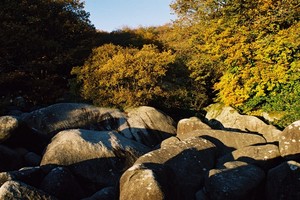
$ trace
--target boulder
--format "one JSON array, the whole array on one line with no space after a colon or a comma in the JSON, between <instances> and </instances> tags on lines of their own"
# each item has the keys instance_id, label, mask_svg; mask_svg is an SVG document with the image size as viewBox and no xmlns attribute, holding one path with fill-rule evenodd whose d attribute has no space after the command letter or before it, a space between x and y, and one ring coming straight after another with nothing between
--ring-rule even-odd
<instances>
[{"instance_id":1,"label":"boulder","mask_svg":"<svg viewBox=\"0 0 300 200\"><path fill-rule=\"evenodd\" d=\"M300 199L300 163L298 163L294 161L287 161L274 168L270 170L269 171L267 177L267 199L269 200L280 199Z\"/></svg>"},{"instance_id":2,"label":"boulder","mask_svg":"<svg viewBox=\"0 0 300 200\"><path fill-rule=\"evenodd\" d=\"M4 184L5 182L13 180L14 181L19 181L24 183L35 187L39 187L41 182L45 176L46 174L46 172L40 167L28 167L30 168L26 168L15 171L4 172L0 173L0 186Z\"/></svg>"},{"instance_id":3,"label":"boulder","mask_svg":"<svg viewBox=\"0 0 300 200\"><path fill-rule=\"evenodd\" d=\"M150 163L145 163L143 164L135 164L125 172L122 176L120 180L120 194L119 199L122 200L142 200L140 199L147 200L161 200L170 199L175 200L179 199L176 194L176 190L174 190L173 184L176 183L174 176L171 169L166 166L160 164Z\"/></svg>"},{"instance_id":4,"label":"boulder","mask_svg":"<svg viewBox=\"0 0 300 200\"><path fill-rule=\"evenodd\" d=\"M179 139L183 140L184 139L192 137L199 137L204 138L208 140L214 144L217 148L219 157L238 149L252 145L257 144L265 144L266 142L264 138L257 134L245 133L229 131L219 130L206 130L202 129L204 130L196 130L182 135L178 135Z\"/></svg>"},{"instance_id":5,"label":"boulder","mask_svg":"<svg viewBox=\"0 0 300 200\"><path fill-rule=\"evenodd\" d=\"M84 193L77 181L73 175L67 168L63 167L57 167L53 169L45 177L41 183L40 188L40 189L49 194L60 199L68 200L73 200L80 199L84 197Z\"/></svg>"},{"instance_id":6,"label":"boulder","mask_svg":"<svg viewBox=\"0 0 300 200\"><path fill-rule=\"evenodd\" d=\"M39 166L41 161L41 156L33 152L29 152L24 155L24 160L27 165L25 166Z\"/></svg>"},{"instance_id":7,"label":"boulder","mask_svg":"<svg viewBox=\"0 0 300 200\"><path fill-rule=\"evenodd\" d=\"M267 170L274 167L280 163L281 159L281 155L280 155L278 146L271 144L268 144L264 145L258 145L250 146L239 149L236 150L219 158L217 162L217 166L218 168L222 167L223 164L227 162L236 160L238 161L242 161L247 163L256 165L266 170Z\"/></svg>"},{"instance_id":8,"label":"boulder","mask_svg":"<svg viewBox=\"0 0 300 200\"><path fill-rule=\"evenodd\" d=\"M19 121L16 117L10 116L1 116L0 119L0 143L1 143L10 137L13 133L19 126Z\"/></svg>"},{"instance_id":9,"label":"boulder","mask_svg":"<svg viewBox=\"0 0 300 200\"><path fill-rule=\"evenodd\" d=\"M189 138L185 140L167 144L162 146L161 148L148 153L142 156L135 162L134 166L143 165L151 163L155 166L160 165L166 166L172 170L175 182L173 182L171 190L175 192L178 199L189 199L194 198L195 194L204 184L204 179L208 170L214 166L215 156L216 151L215 146L210 142L202 138ZM152 170L151 165L147 165L147 169ZM125 190L128 187L121 187ZM140 188L136 188L137 192Z\"/></svg>"},{"instance_id":10,"label":"boulder","mask_svg":"<svg viewBox=\"0 0 300 200\"><path fill-rule=\"evenodd\" d=\"M117 200L118 198L117 192L115 188L113 187L107 187L105 188L104 188L94 194L90 197L82 199L83 200Z\"/></svg>"},{"instance_id":11,"label":"boulder","mask_svg":"<svg viewBox=\"0 0 300 200\"><path fill-rule=\"evenodd\" d=\"M209 195L210 199L217 200L238 200L242 199L246 200L255 199L260 199L257 192L258 189L265 176L265 174L263 170L253 165L245 163L239 161L235 161L231 163L225 163L224 168L222 169L213 169L209 171L208 177L205 183L205 188Z\"/></svg>"},{"instance_id":12,"label":"boulder","mask_svg":"<svg viewBox=\"0 0 300 200\"><path fill-rule=\"evenodd\" d=\"M37 132L48 137L51 137L58 132L62 130L76 128L81 128L93 130L116 130L125 121L124 116L119 110L115 109L97 107L85 104L73 103L59 103L47 107L36 110L30 113L24 113L22 116L22 120L30 127Z\"/></svg>"},{"instance_id":13,"label":"boulder","mask_svg":"<svg viewBox=\"0 0 300 200\"><path fill-rule=\"evenodd\" d=\"M127 122L130 130L131 136L127 137L150 147L153 147L161 143L165 139L172 136L176 136L176 130L175 123L172 118L158 110L152 107L142 106L137 108L126 110L125 111L128 117ZM126 131L126 127L120 130L122 132Z\"/></svg>"},{"instance_id":14,"label":"boulder","mask_svg":"<svg viewBox=\"0 0 300 200\"><path fill-rule=\"evenodd\" d=\"M9 171L15 170L20 168L23 166L23 162L21 156L16 152L8 147L1 145L0 146L0 172Z\"/></svg>"},{"instance_id":15,"label":"boulder","mask_svg":"<svg viewBox=\"0 0 300 200\"><path fill-rule=\"evenodd\" d=\"M53 164L67 166L75 176L79 178L81 182L80 184L89 187L84 189L93 193L99 190L100 188L115 185L122 173L124 171L132 165L138 157L150 151L149 148L141 144L126 138L116 132L110 131L96 131L76 129L71 129L59 133L53 138L51 143L49 144L41 161L41 165Z\"/></svg>"},{"instance_id":16,"label":"boulder","mask_svg":"<svg viewBox=\"0 0 300 200\"><path fill-rule=\"evenodd\" d=\"M210 129L212 128L206 124L199 119L200 118L194 117L192 117L188 119L182 119L178 122L177 129L177 135L179 135L187 133L195 130Z\"/></svg>"},{"instance_id":17,"label":"boulder","mask_svg":"<svg viewBox=\"0 0 300 200\"><path fill-rule=\"evenodd\" d=\"M47 200L56 200L56 198L49 195L44 192L26 184L21 182L13 181L7 181L1 186L0 191L0 199L6 200L13 199L32 200L36 199Z\"/></svg>"},{"instance_id":18,"label":"boulder","mask_svg":"<svg viewBox=\"0 0 300 200\"><path fill-rule=\"evenodd\" d=\"M208 124L212 127L218 129L236 131L250 132L262 134L265 139L269 142L274 142L278 141L281 131L275 127L267 124L258 118L254 116L244 115L239 114L235 109L229 106L225 106L219 103L213 104L206 108L207 113L205 117L208 121Z\"/></svg>"},{"instance_id":19,"label":"boulder","mask_svg":"<svg viewBox=\"0 0 300 200\"><path fill-rule=\"evenodd\" d=\"M279 147L281 155L288 160L300 160L300 120L291 124L284 129L280 137L279 142Z\"/></svg>"}]
</instances>

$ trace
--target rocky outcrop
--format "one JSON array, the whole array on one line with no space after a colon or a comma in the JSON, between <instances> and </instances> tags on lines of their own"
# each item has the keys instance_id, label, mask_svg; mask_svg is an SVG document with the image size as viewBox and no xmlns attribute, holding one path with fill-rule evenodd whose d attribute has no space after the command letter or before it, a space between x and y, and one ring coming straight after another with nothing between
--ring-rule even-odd
<instances>
[{"instance_id":1,"label":"rocky outcrop","mask_svg":"<svg viewBox=\"0 0 300 200\"><path fill-rule=\"evenodd\" d=\"M282 132L264 123L256 117L240 115L230 107L218 107L213 111L211 106L206 115L207 119L193 117L180 120L176 128L174 121L166 114L154 108L143 106L122 112L116 109L101 108L85 104L62 103L54 105L21 115L17 118L8 116L0 117L0 199L83 199L88 200L99 199L146 200L159 199L186 200L245 199L299 199L300 139L298 134L300 125L299 120L289 126Z\"/></svg>"},{"instance_id":2,"label":"rocky outcrop","mask_svg":"<svg viewBox=\"0 0 300 200\"><path fill-rule=\"evenodd\" d=\"M58 200L54 197L49 195L44 192L24 183L15 181L6 181L0 188L0 199L14 199L31 200L35 199L48 200Z\"/></svg>"},{"instance_id":3,"label":"rocky outcrop","mask_svg":"<svg viewBox=\"0 0 300 200\"><path fill-rule=\"evenodd\" d=\"M127 121L131 135L129 138L137 141L150 147L153 147L161 143L165 139L171 136L176 136L176 126L174 120L165 114L151 107L143 106L134 109L126 110L127 116L128 116ZM122 128L121 130L122 134L127 129ZM126 136L126 132L124 135Z\"/></svg>"},{"instance_id":4,"label":"rocky outcrop","mask_svg":"<svg viewBox=\"0 0 300 200\"><path fill-rule=\"evenodd\" d=\"M299 192L300 184L300 163L298 163L294 161L287 161L270 170L269 170L267 178L267 198L268 200L279 199L300 199L300 190Z\"/></svg>"},{"instance_id":5,"label":"rocky outcrop","mask_svg":"<svg viewBox=\"0 0 300 200\"><path fill-rule=\"evenodd\" d=\"M13 133L19 126L19 121L16 117L10 116L4 116L0 117L0 143L4 141L10 137Z\"/></svg>"},{"instance_id":6,"label":"rocky outcrop","mask_svg":"<svg viewBox=\"0 0 300 200\"><path fill-rule=\"evenodd\" d=\"M258 133L262 135L268 142L272 142L277 141L281 133L282 132L271 125L268 125L258 118L253 116L239 114L236 110L229 106L224 106L218 103L219 104L213 104L206 108L207 113L205 117L208 121L208 124L212 127L219 129L234 131L238 131Z\"/></svg>"},{"instance_id":7,"label":"rocky outcrop","mask_svg":"<svg viewBox=\"0 0 300 200\"><path fill-rule=\"evenodd\" d=\"M215 130L208 130L210 129L204 130L205 129L201 130L197 130L179 135L177 136L181 139L184 139L192 137L199 137L204 138L215 144L218 148L218 152L219 156L221 156L231 152L231 151L252 145L257 144L265 144L266 140L262 137L260 135L249 133L244 133L231 131Z\"/></svg>"},{"instance_id":8,"label":"rocky outcrop","mask_svg":"<svg viewBox=\"0 0 300 200\"><path fill-rule=\"evenodd\" d=\"M127 197L139 192L140 188L133 188L128 192L128 188L132 185L131 178L134 173L138 178L134 180L134 184L139 184L143 179L146 175L143 173L149 174L157 173L161 171L171 171L174 175L171 177L175 180L171 186L167 184L164 188L159 189L169 191L171 190L176 197L176 199L189 199L193 198L195 193L204 185L204 179L207 172L210 169L214 166L214 162L216 151L216 146L204 138L189 138L182 141L176 141L173 143L165 143L161 148L148 153L140 157L131 168L126 171L123 175L120 182L120 195L123 195ZM158 174L150 177L149 184L151 183L154 185L165 185L164 183L160 183L160 178L156 179L152 177L159 176ZM144 193L143 196L139 196L143 199L147 197L149 193ZM152 182L156 180L155 184Z\"/></svg>"},{"instance_id":9,"label":"rocky outcrop","mask_svg":"<svg viewBox=\"0 0 300 200\"><path fill-rule=\"evenodd\" d=\"M149 148L132 140L126 138L116 132L110 131L94 131L78 129L71 129L59 133L53 138L51 143L49 144L41 161L41 165L46 165L53 164L63 166L69 166L70 170L78 177L86 182L91 192L95 192L96 189L106 186L112 186L116 184L123 171L130 167L134 163L136 159L151 150Z\"/></svg>"},{"instance_id":10,"label":"rocky outcrop","mask_svg":"<svg viewBox=\"0 0 300 200\"><path fill-rule=\"evenodd\" d=\"M23 114L21 119L30 127L37 132L41 134L46 136L51 137L56 133L62 130L70 129L75 128L83 128L91 130L111 130L116 129L124 122L123 118L125 117L119 110L115 109L97 107L85 104L71 103L59 103L43 108L37 110L30 113Z\"/></svg>"},{"instance_id":11,"label":"rocky outcrop","mask_svg":"<svg viewBox=\"0 0 300 200\"><path fill-rule=\"evenodd\" d=\"M238 149L219 158L216 165L220 168L224 163L236 160L239 161L247 162L247 163L256 165L262 168L263 169L267 170L274 167L281 161L281 157L278 146L273 144L268 144L264 145L258 145L250 146Z\"/></svg>"},{"instance_id":12,"label":"rocky outcrop","mask_svg":"<svg viewBox=\"0 0 300 200\"><path fill-rule=\"evenodd\" d=\"M292 159L300 160L300 121L297 121L293 123L285 128L282 133L279 139L279 147L281 155L288 160L294 160Z\"/></svg>"},{"instance_id":13,"label":"rocky outcrop","mask_svg":"<svg viewBox=\"0 0 300 200\"><path fill-rule=\"evenodd\" d=\"M257 191L260 184L265 178L265 174L263 170L253 165L237 161L232 162L234 163L224 163L224 169L213 169L209 171L208 177L205 183L205 187L207 192L210 199L219 200L238 200L243 199L247 200L254 199L262 199L257 195L259 195Z\"/></svg>"},{"instance_id":14,"label":"rocky outcrop","mask_svg":"<svg viewBox=\"0 0 300 200\"><path fill-rule=\"evenodd\" d=\"M194 117L192 117L188 119L182 119L178 122L177 129L177 135L179 135L191 132L195 130L210 129L212 128L206 124L199 119L200 118Z\"/></svg>"}]
</instances>

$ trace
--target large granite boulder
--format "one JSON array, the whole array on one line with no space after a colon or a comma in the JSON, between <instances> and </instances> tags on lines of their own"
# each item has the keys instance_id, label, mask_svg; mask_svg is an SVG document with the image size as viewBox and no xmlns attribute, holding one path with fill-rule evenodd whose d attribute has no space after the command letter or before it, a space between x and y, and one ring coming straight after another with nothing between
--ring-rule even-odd
<instances>
[{"instance_id":1,"label":"large granite boulder","mask_svg":"<svg viewBox=\"0 0 300 200\"><path fill-rule=\"evenodd\" d=\"M132 165L138 157L150 151L148 147L134 141L126 138L116 132L110 131L96 131L77 129L72 129L63 131L57 134L47 148L41 162L41 165L46 165L53 164L67 166L72 172L76 176L89 188L83 188L91 192L95 192L103 187L115 185L122 173L124 171Z\"/></svg>"},{"instance_id":2,"label":"large granite boulder","mask_svg":"<svg viewBox=\"0 0 300 200\"><path fill-rule=\"evenodd\" d=\"M235 162L225 163L223 169L213 169L209 171L208 177L205 183L205 188L211 200L239 200L241 199L246 200L255 199L259 199L260 195L257 191L265 177L265 174L263 170L253 165L245 163L238 161L233 161Z\"/></svg>"},{"instance_id":3,"label":"large granite boulder","mask_svg":"<svg viewBox=\"0 0 300 200\"><path fill-rule=\"evenodd\" d=\"M294 159L295 160L299 160L300 162L300 120L291 124L284 129L280 137L279 142L279 147L281 155L288 160Z\"/></svg>"},{"instance_id":4,"label":"large granite boulder","mask_svg":"<svg viewBox=\"0 0 300 200\"><path fill-rule=\"evenodd\" d=\"M4 141L10 137L13 133L19 126L19 121L16 117L10 116L1 116L0 119L0 143Z\"/></svg>"},{"instance_id":5,"label":"large granite boulder","mask_svg":"<svg viewBox=\"0 0 300 200\"><path fill-rule=\"evenodd\" d=\"M160 164L150 163L144 163L142 164L135 164L125 172L122 176L120 180L120 195L119 199L122 200L142 200L140 199L147 200L164 200L166 199L179 200L178 196L176 195L177 191L175 190L173 185L177 182L171 169L166 166Z\"/></svg>"},{"instance_id":6,"label":"large granite boulder","mask_svg":"<svg viewBox=\"0 0 300 200\"><path fill-rule=\"evenodd\" d=\"M150 147L153 147L161 143L165 139L172 136L176 136L176 128L174 120L172 118L158 110L152 107L143 106L133 109L125 110L128 116L127 121L131 135L128 138L135 140L140 143L144 144ZM126 129L122 128L121 130L122 134Z\"/></svg>"},{"instance_id":7,"label":"large granite boulder","mask_svg":"<svg viewBox=\"0 0 300 200\"><path fill-rule=\"evenodd\" d=\"M122 176L129 177L128 173L130 174L135 173L135 169L141 171L140 167L150 163L152 165L147 165L147 170L152 170L151 166L159 167L161 165L170 169L174 173L173 177L174 181L171 186L171 190L178 199L193 199L196 193L204 184L204 179L208 170L214 166L215 156L216 150L214 145L206 139L200 138L191 138L181 141L177 141L170 138L173 142L166 142L161 147L161 148L148 153L142 156L135 162L134 166L125 172ZM128 193L128 189L132 184L129 180L125 182L121 182L121 193ZM147 190L147 188L142 188L140 187L135 189L136 191L129 190L136 194L140 190ZM138 181L143 181L139 177ZM165 189L169 191L170 187Z\"/></svg>"},{"instance_id":8,"label":"large granite boulder","mask_svg":"<svg viewBox=\"0 0 300 200\"><path fill-rule=\"evenodd\" d=\"M250 146L239 149L236 150L219 158L216 165L217 167L221 167L224 163L236 160L245 162L251 164L257 165L263 169L267 170L274 167L279 164L280 160L281 162L281 157L278 146L271 144L267 144L265 145L258 145Z\"/></svg>"},{"instance_id":9,"label":"large granite boulder","mask_svg":"<svg viewBox=\"0 0 300 200\"><path fill-rule=\"evenodd\" d=\"M0 188L0 199L7 200L12 200L16 199L23 200L57 200L55 197L51 196L40 190L39 190L36 188L21 182L13 181L6 181Z\"/></svg>"},{"instance_id":10,"label":"large granite boulder","mask_svg":"<svg viewBox=\"0 0 300 200\"><path fill-rule=\"evenodd\" d=\"M8 147L1 145L0 146L0 172L10 171L12 170L16 170L22 167L23 165L23 161L21 156L15 151Z\"/></svg>"},{"instance_id":11,"label":"large granite boulder","mask_svg":"<svg viewBox=\"0 0 300 200\"><path fill-rule=\"evenodd\" d=\"M206 124L199 119L200 118L194 117L193 117L186 119L182 119L178 122L177 127L177 135L179 135L191 132L191 131L205 129L211 129L211 127Z\"/></svg>"},{"instance_id":12,"label":"large granite boulder","mask_svg":"<svg viewBox=\"0 0 300 200\"><path fill-rule=\"evenodd\" d=\"M252 132L262 134L265 139L269 142L274 142L278 141L281 131L275 127L267 124L258 118L254 116L244 115L239 114L234 108L217 103L218 104L213 104L206 108L207 113L205 117L208 121L208 124L212 127L219 129L237 131Z\"/></svg>"},{"instance_id":13,"label":"large granite boulder","mask_svg":"<svg viewBox=\"0 0 300 200\"><path fill-rule=\"evenodd\" d=\"M267 177L267 198L268 200L287 199L289 200L300 199L300 163L298 163L294 161L287 161L274 168L270 170L269 171Z\"/></svg>"},{"instance_id":14,"label":"large granite boulder","mask_svg":"<svg viewBox=\"0 0 300 200\"><path fill-rule=\"evenodd\" d=\"M22 120L30 127L37 132L41 134L46 136L51 137L58 132L62 130L76 128L81 128L93 130L113 130L118 129L119 126L124 123L125 117L123 113L116 109L106 108L97 107L86 104L74 103L59 103L47 107L36 110L30 113L24 113L22 116Z\"/></svg>"},{"instance_id":15,"label":"large granite boulder","mask_svg":"<svg viewBox=\"0 0 300 200\"><path fill-rule=\"evenodd\" d=\"M66 167L57 167L53 169L52 169L44 178L41 183L40 188L42 190L48 194L49 194L60 199L69 200L78 200L83 198L84 197L84 193L81 187L74 176L73 175Z\"/></svg>"},{"instance_id":16,"label":"large granite boulder","mask_svg":"<svg viewBox=\"0 0 300 200\"><path fill-rule=\"evenodd\" d=\"M262 137L260 135L254 134L237 132L220 130L214 130L205 129L201 130L197 130L184 134L176 136L181 139L181 140L192 137L199 137L204 138L208 140L217 146L219 156L222 156L235 150L238 149L249 146L257 144L265 144L266 140Z\"/></svg>"}]
</instances>

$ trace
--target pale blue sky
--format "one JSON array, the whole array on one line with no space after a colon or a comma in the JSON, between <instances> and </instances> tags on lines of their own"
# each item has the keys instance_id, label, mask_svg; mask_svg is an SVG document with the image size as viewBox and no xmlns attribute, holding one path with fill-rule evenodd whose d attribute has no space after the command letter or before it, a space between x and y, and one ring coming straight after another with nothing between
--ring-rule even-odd
<instances>
[{"instance_id":1,"label":"pale blue sky","mask_svg":"<svg viewBox=\"0 0 300 200\"><path fill-rule=\"evenodd\" d=\"M154 26L163 25L167 23L171 22L172 19L175 19L175 16L170 8L169 5L173 0L85 0L85 10L90 13L90 19L92 23L97 29L102 30L109 32L115 30L120 29L125 26L132 28L136 28L140 26Z\"/></svg>"}]
</instances>

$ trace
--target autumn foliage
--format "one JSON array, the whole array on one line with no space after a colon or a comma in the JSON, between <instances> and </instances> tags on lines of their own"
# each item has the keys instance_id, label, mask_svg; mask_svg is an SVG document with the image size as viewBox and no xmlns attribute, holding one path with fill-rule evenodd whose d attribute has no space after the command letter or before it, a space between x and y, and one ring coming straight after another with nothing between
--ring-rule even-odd
<instances>
[{"instance_id":1,"label":"autumn foliage","mask_svg":"<svg viewBox=\"0 0 300 200\"><path fill-rule=\"evenodd\" d=\"M91 100L97 105L106 106L112 106L121 108L148 104L159 96L164 96L165 94L162 88L162 78L166 75L169 65L174 62L174 57L170 51L159 52L156 46L152 45L144 45L142 49L132 48L125 48L111 44L107 44L93 50L91 57L85 62L84 66L80 67L74 68L72 72L77 75L77 79L82 82L82 86L81 93L84 98Z\"/></svg>"}]
</instances>

